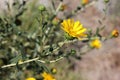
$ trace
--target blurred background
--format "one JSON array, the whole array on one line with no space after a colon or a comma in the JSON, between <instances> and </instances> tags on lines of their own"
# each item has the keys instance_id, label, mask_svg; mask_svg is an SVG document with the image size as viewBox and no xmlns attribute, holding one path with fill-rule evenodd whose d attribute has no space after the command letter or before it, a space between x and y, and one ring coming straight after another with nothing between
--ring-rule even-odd
<instances>
[{"instance_id":1,"label":"blurred background","mask_svg":"<svg viewBox=\"0 0 120 80\"><path fill-rule=\"evenodd\" d=\"M90 51L83 55L81 55L80 59L75 59L71 57L68 59L64 59L54 64L47 65L47 66L54 67L57 69L57 74L53 76L55 76L56 80L120 80L120 37L117 38L108 40L102 43L102 47L99 49L95 49ZM107 6L105 19L102 19L105 14L103 10L106 7L104 3L104 0L97 0L95 3L86 8L82 11L71 17L74 18L76 20L80 20L83 25L88 28L92 28L94 30L98 27L99 27L102 25L97 21L101 20L103 25L105 25L106 26L104 31L100 34L106 35L110 33L113 29L118 29L120 32L120 0L110 0ZM61 17L65 15L69 15L69 13L77 7L81 2L81 0L63 0L63 2L67 7L67 8L64 12L64 14L60 12L59 14L58 12L58 17ZM77 50L77 54L79 54L80 49L83 44L79 42L75 42L75 43L63 45L65 46L63 47L67 49L65 50L73 49ZM13 0L0 0L0 13L2 16L5 10L6 12L7 5L6 7L5 1L7 1L11 3L12 5ZM49 9L51 6L52 5L50 1L52 0L39 0L39 3L36 3L36 5L40 4L44 4ZM57 6L59 2L59 0L56 0L56 2L55 6ZM94 1L95 0L90 0L90 2ZM32 2L32 0L29 0L29 2ZM33 6L35 6L34 4ZM64 65L63 63L64 61Z\"/></svg>"}]
</instances>

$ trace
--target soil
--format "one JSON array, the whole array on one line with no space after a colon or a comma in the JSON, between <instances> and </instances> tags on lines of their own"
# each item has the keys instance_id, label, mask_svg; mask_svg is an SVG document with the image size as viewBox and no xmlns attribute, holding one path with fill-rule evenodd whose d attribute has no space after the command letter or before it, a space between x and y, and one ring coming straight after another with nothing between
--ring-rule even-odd
<instances>
[{"instance_id":1,"label":"soil","mask_svg":"<svg viewBox=\"0 0 120 80\"><path fill-rule=\"evenodd\" d=\"M88 52L84 55L82 55L82 59L80 60L76 60L75 65L75 72L82 75L85 80L120 80L120 47L120 37L117 38L108 40L104 42L102 42L102 48L98 49L95 49ZM96 30L96 28L105 25L105 29L104 30L101 34L104 36L106 36L115 28L119 30L120 32L120 23L119 16L117 16L113 13L107 13L107 14L104 20L103 18L104 14L102 10L96 6L96 4L93 5L88 7L83 10L85 11L79 12L76 16L72 17L76 20L80 20L83 25L88 28L90 28L94 30ZM69 7L67 13L75 8L80 2L77 2L77 0L71 1L73 0L69 0L69 2L66 1L65 3L69 4L68 7ZM80 49L80 44L76 43L76 44L69 45L72 46L73 48L73 46L77 48L75 49ZM102 21L102 25L100 23L99 25L99 20ZM103 8L102 6L101 8ZM100 4L99 5L100 7Z\"/></svg>"}]
</instances>

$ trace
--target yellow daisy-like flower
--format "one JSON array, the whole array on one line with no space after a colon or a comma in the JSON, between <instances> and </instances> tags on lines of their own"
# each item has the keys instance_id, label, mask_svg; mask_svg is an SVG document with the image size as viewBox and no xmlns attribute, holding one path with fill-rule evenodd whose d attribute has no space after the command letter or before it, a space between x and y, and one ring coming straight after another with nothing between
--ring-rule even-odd
<instances>
[{"instance_id":1,"label":"yellow daisy-like flower","mask_svg":"<svg viewBox=\"0 0 120 80\"><path fill-rule=\"evenodd\" d=\"M69 19L67 20L63 20L62 24L61 22L62 28L62 29L70 35L70 36L80 39L87 36L86 35L85 33L87 29L83 27L83 25L78 21L74 22L74 20L73 19Z\"/></svg>"},{"instance_id":2,"label":"yellow daisy-like flower","mask_svg":"<svg viewBox=\"0 0 120 80\"><path fill-rule=\"evenodd\" d=\"M97 49L101 47L101 43L99 39L94 39L96 40L92 40L90 43L90 46L93 48L97 48Z\"/></svg>"},{"instance_id":3,"label":"yellow daisy-like flower","mask_svg":"<svg viewBox=\"0 0 120 80\"><path fill-rule=\"evenodd\" d=\"M89 0L82 0L82 5L85 5L89 3Z\"/></svg>"},{"instance_id":4,"label":"yellow daisy-like flower","mask_svg":"<svg viewBox=\"0 0 120 80\"><path fill-rule=\"evenodd\" d=\"M52 75L45 72L44 72L41 74L44 79L42 80L56 80Z\"/></svg>"},{"instance_id":5,"label":"yellow daisy-like flower","mask_svg":"<svg viewBox=\"0 0 120 80\"><path fill-rule=\"evenodd\" d=\"M31 77L27 78L24 80L37 80L35 78Z\"/></svg>"},{"instance_id":6,"label":"yellow daisy-like flower","mask_svg":"<svg viewBox=\"0 0 120 80\"><path fill-rule=\"evenodd\" d=\"M113 38L114 37L118 37L119 35L119 33L117 29L114 29L111 34Z\"/></svg>"}]
</instances>

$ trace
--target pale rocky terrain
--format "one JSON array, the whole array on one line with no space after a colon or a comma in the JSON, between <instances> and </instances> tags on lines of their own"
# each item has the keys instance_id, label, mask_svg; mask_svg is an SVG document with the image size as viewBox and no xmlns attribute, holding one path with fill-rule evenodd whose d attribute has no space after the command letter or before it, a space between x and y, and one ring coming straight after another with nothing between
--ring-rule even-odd
<instances>
[{"instance_id":1,"label":"pale rocky terrain","mask_svg":"<svg viewBox=\"0 0 120 80\"><path fill-rule=\"evenodd\" d=\"M117 37L119 38L109 40L102 43L102 48L100 49L96 49L91 51L84 55L82 55L82 59L75 62L75 73L78 73L79 75L83 74L82 75L85 80L120 80L120 47L120 37ZM116 6L117 2L110 0L113 1L109 3L110 8L109 6L108 8L106 17L103 21L102 18L104 15L103 11L104 7L104 4L102 4L102 0L100 0L97 3L91 6L90 6L84 10L85 11L78 13L75 17L74 15L74 19L79 20L83 23L85 27L92 28L94 31L96 28L101 26L98 21L98 20L102 20L102 22L105 26L106 24L105 31L104 30L102 34L105 35L109 34L114 28L118 29L120 32L120 20L118 14L119 14L119 10L117 9L116 11L116 7L117 7L120 5ZM76 7L80 2L76 1L78 0L71 1L73 0L69 0L67 3L67 0L65 2L65 4L68 4L68 8L69 7L66 13L67 13L69 14L69 10L70 11ZM80 44L71 44L72 48L75 47L78 49L80 49ZM116 12L117 10L117 14Z\"/></svg>"},{"instance_id":2,"label":"pale rocky terrain","mask_svg":"<svg viewBox=\"0 0 120 80\"><path fill-rule=\"evenodd\" d=\"M81 73L85 80L120 80L120 37L117 37L119 38L109 40L102 43L102 48L100 49L96 49L91 51L84 55L82 55L82 59L80 61L76 61L75 63L76 65L75 70L77 74ZM99 25L98 20L101 20L104 14L102 10L105 7L101 6L104 4L101 4L102 0L99 0L100 3L98 3L87 8L86 8L84 12L81 12L73 18L77 19L75 20L80 20L84 25L84 26L92 28L93 30L97 27L100 27L100 23ZM112 2L109 3L110 6L107 11L107 15L105 20L102 20L103 24L106 25L105 30L103 33L105 35L111 32L111 30L115 28L119 30L120 32L120 20L118 14L119 14L119 10L117 9L116 11L116 7L117 7L120 5L116 6L117 2L115 2L111 0ZM70 0L71 2L72 3L68 5L78 5L77 0L73 2ZM74 7L75 6L72 6L72 10ZM79 47L78 45L77 49ZM70 9L71 11L71 8Z\"/></svg>"}]
</instances>

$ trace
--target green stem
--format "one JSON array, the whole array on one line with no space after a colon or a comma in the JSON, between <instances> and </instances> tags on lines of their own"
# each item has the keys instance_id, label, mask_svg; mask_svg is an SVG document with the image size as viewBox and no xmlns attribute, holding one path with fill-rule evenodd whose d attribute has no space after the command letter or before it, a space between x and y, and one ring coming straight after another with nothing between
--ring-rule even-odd
<instances>
[{"instance_id":1,"label":"green stem","mask_svg":"<svg viewBox=\"0 0 120 80\"><path fill-rule=\"evenodd\" d=\"M55 15L58 13L63 3L61 1L55 12Z\"/></svg>"},{"instance_id":2,"label":"green stem","mask_svg":"<svg viewBox=\"0 0 120 80\"><path fill-rule=\"evenodd\" d=\"M32 59L28 60L27 60L23 62L19 62L18 65L21 65L27 63L33 62L34 61L38 61L42 63L48 63L47 61L39 60L39 57L35 58ZM10 64L2 66L0 68L5 68L12 67L17 65L16 63L12 63L14 64ZM54 60L49 61L49 63L52 63L56 62L64 58L65 57L61 57L59 58L58 58Z\"/></svg>"}]
</instances>

